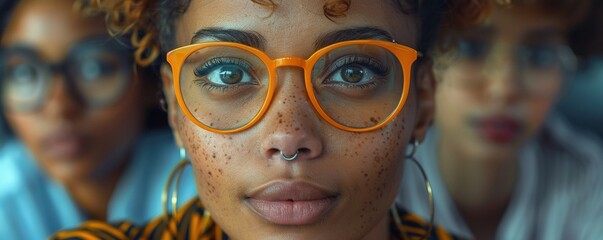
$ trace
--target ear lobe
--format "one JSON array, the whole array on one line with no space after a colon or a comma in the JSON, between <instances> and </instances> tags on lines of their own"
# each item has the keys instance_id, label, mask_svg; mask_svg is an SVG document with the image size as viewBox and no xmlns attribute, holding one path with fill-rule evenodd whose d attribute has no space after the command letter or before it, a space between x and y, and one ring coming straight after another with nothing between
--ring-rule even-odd
<instances>
[{"instance_id":1,"label":"ear lobe","mask_svg":"<svg viewBox=\"0 0 603 240\"><path fill-rule=\"evenodd\" d=\"M175 97L175 92L173 86L173 75L170 67L167 63L163 63L160 68L161 78L163 85L163 91L164 99L166 103L168 120L169 124L172 129L176 143L179 147L183 146L182 143L179 132L179 125L177 116L178 110L178 106Z\"/></svg>"},{"instance_id":2,"label":"ear lobe","mask_svg":"<svg viewBox=\"0 0 603 240\"><path fill-rule=\"evenodd\" d=\"M417 69L416 87L417 91L417 109L418 107L416 124L413 133L413 138L421 142L423 141L427 132L433 121L434 113L435 109L434 104L435 80L433 69L433 61L427 57L421 61Z\"/></svg>"}]
</instances>

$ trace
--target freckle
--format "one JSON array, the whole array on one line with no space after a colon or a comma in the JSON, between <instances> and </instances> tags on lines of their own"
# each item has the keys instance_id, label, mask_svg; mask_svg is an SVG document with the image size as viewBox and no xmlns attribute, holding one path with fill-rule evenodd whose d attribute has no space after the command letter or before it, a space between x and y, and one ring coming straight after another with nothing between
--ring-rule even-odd
<instances>
[{"instance_id":1,"label":"freckle","mask_svg":"<svg viewBox=\"0 0 603 240\"><path fill-rule=\"evenodd\" d=\"M299 131L300 129L301 128L297 127L296 126L295 131Z\"/></svg>"}]
</instances>

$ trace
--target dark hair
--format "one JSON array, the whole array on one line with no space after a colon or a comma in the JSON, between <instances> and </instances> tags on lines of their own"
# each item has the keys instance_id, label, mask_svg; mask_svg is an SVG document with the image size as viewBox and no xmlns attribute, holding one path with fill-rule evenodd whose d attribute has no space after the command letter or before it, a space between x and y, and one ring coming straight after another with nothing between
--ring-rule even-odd
<instances>
[{"instance_id":1,"label":"dark hair","mask_svg":"<svg viewBox=\"0 0 603 240\"><path fill-rule=\"evenodd\" d=\"M148 65L158 57L161 48L164 52L172 49L176 46L174 36L175 22L189 7L191 0L79 0L78 4L84 12L105 14L109 30L112 34L123 34L132 33L132 43L138 50L135 57L138 63L142 65ZM418 51L426 51L435 38L439 23L443 16L447 13L446 9L452 5L471 4L474 0L393 0L403 13L414 16L419 20L421 32ZM352 0L326 0L323 10L324 15L332 20L339 17L345 16ZM253 2L274 9L278 5L272 0L250 0Z\"/></svg>"},{"instance_id":2,"label":"dark hair","mask_svg":"<svg viewBox=\"0 0 603 240\"><path fill-rule=\"evenodd\" d=\"M0 34L3 34L7 25L7 24L18 1L16 0L0 0Z\"/></svg>"},{"instance_id":3,"label":"dark hair","mask_svg":"<svg viewBox=\"0 0 603 240\"><path fill-rule=\"evenodd\" d=\"M494 7L512 8L519 7L529 7L534 6L539 8L552 16L561 17L567 23L571 30L579 28L586 18L588 14L589 9L591 9L590 20L593 24L589 25L585 25L583 30L577 32L576 36L570 45L574 50L579 49L587 49L597 46L596 42L592 41L590 46L585 48L579 44L574 44L582 42L576 38L578 37L591 36L586 32L596 29L602 29L603 15L600 14L602 9L601 5L601 1L598 1L598 11L591 8L592 4L596 1L590 0L464 0L465 3L453 3L449 7L451 14L447 14L447 19L444 19L440 28L438 40L437 50L445 52L449 49L450 42L446 41L466 30L482 21L490 15ZM599 30L598 40L603 41L603 31ZM580 53L584 52L584 50L577 52ZM603 50L603 47L598 48Z\"/></svg>"},{"instance_id":4,"label":"dark hair","mask_svg":"<svg viewBox=\"0 0 603 240\"><path fill-rule=\"evenodd\" d=\"M569 41L572 48L578 56L588 57L597 56L603 56L603 1L593 1L593 5L591 7L587 17L579 24L574 28L570 34L570 39Z\"/></svg>"}]
</instances>

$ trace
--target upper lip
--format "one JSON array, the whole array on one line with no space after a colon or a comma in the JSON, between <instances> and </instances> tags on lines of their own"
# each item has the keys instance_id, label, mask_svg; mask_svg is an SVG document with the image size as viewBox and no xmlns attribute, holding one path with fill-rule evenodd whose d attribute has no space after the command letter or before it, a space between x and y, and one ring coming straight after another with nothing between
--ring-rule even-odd
<instances>
[{"instance_id":1,"label":"upper lip","mask_svg":"<svg viewBox=\"0 0 603 240\"><path fill-rule=\"evenodd\" d=\"M47 147L51 147L56 144L67 141L76 141L80 143L81 143L86 140L86 138L84 134L73 129L61 129L59 130L53 131L48 134L42 138L42 142L43 146Z\"/></svg>"},{"instance_id":2,"label":"upper lip","mask_svg":"<svg viewBox=\"0 0 603 240\"><path fill-rule=\"evenodd\" d=\"M247 197L260 200L271 201L308 201L329 198L338 196L336 192L316 184L304 181L278 181L274 182L271 182L261 186L257 189L253 190Z\"/></svg>"},{"instance_id":3,"label":"upper lip","mask_svg":"<svg viewBox=\"0 0 603 240\"><path fill-rule=\"evenodd\" d=\"M496 123L500 123L500 122L513 124L516 125L520 125L519 122L519 121L512 117L503 115L493 115L495 116L482 117L484 118L477 119L477 124L479 125Z\"/></svg>"},{"instance_id":4,"label":"upper lip","mask_svg":"<svg viewBox=\"0 0 603 240\"><path fill-rule=\"evenodd\" d=\"M76 138L82 138L83 136L76 131L69 129L62 129L60 130L54 131L47 135L46 136L43 140L44 142L49 143L56 141L60 141L65 139Z\"/></svg>"}]
</instances>

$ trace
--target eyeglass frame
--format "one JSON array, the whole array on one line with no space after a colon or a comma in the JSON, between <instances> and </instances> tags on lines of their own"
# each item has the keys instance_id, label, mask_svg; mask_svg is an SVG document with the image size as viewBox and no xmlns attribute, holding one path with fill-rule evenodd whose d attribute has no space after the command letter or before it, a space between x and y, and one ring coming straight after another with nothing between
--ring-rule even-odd
<instances>
[{"instance_id":1,"label":"eyeglass frame","mask_svg":"<svg viewBox=\"0 0 603 240\"><path fill-rule=\"evenodd\" d=\"M231 42L208 42L193 44L174 49L167 53L167 61L171 67L173 75L173 83L176 99L180 108L190 121L196 125L208 131L220 134L228 134L240 132L248 129L256 124L264 115L267 110L270 106L275 92L277 80L276 70L280 67L298 67L304 69L304 82L307 95L315 111L326 121L333 126L345 131L356 132L369 132L383 127L393 120L401 111L405 104L410 91L409 90L411 79L412 66L422 54L413 48L393 42L378 40L351 40L336 43L322 48L316 51L307 59L296 57L285 57L274 59L270 58L265 52L256 48L243 44ZM316 63L327 53L334 49L352 45L369 45L382 47L386 49L397 58L403 73L404 79L401 96L397 106L384 121L371 127L363 128L357 128L349 127L339 123L329 116L321 106L314 92L312 81L312 71ZM182 66L188 57L197 51L208 47L234 47L251 53L264 63L268 72L269 80L268 91L262 106L255 116L247 123L240 127L224 130L213 128L199 121L189 110L184 100L180 86Z\"/></svg>"},{"instance_id":2,"label":"eyeglass frame","mask_svg":"<svg viewBox=\"0 0 603 240\"><path fill-rule=\"evenodd\" d=\"M46 91L52 91L52 84L55 84L52 79L52 75L60 73L64 76L63 81L71 97L78 102L88 102L76 85L76 80L71 78L68 73L70 60L74 52L78 52L93 45L97 45L107 41L112 45L107 45L111 50L117 53L123 49L129 53L118 54L120 65L124 66L129 65L133 65L133 60L131 57L130 49L124 45L125 39L105 36L95 36L80 41L70 48L69 48L67 57L59 62L49 62L42 59L37 51L31 49L26 45L18 45L14 47L6 48L0 48L0 59L4 59L4 56L11 52L21 52L39 63L49 76L44 80L50 89ZM0 83L0 97L1 101L0 108L5 108L17 112L35 112L45 107L44 100L32 109L24 110L15 110L11 108L7 108L4 103L4 99L2 87L4 83ZM93 106L94 109L106 107L114 103L124 96L124 95L132 85L132 80L128 80L128 82L121 90L122 93L115 99L108 102L100 106ZM4 62L0 61L0 69L2 71ZM0 81L5 81L1 78L0 74ZM48 99L48 96L43 97ZM130 79L128 76L126 79Z\"/></svg>"},{"instance_id":3,"label":"eyeglass frame","mask_svg":"<svg viewBox=\"0 0 603 240\"><path fill-rule=\"evenodd\" d=\"M567 79L575 74L577 70L579 60L571 48L565 43L554 45L555 52L559 61L559 70L560 78L563 86ZM488 70L487 68L492 66L492 57L497 54L491 48L484 56L477 59L471 59L471 57L467 57L467 60L463 59L460 61L466 61L472 63L480 62L480 71ZM521 45L515 49L516 52L513 61L517 61L519 62L523 61L521 54L524 50L525 46ZM457 45L450 50L455 56L455 61L465 57L461 56L458 49L459 41L457 38ZM529 67L521 66L522 63L517 63L515 64L525 68L531 68ZM525 86L521 87L533 92L533 89L529 89ZM468 71L473 74L478 71ZM522 73L527 69L521 69ZM444 54L450 54L445 52L444 52ZM540 70L539 68L534 70ZM525 84L528 81L524 81ZM439 56L434 57L438 58ZM485 82L480 83L484 84Z\"/></svg>"}]
</instances>

